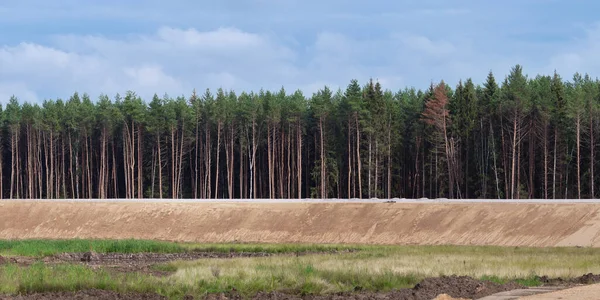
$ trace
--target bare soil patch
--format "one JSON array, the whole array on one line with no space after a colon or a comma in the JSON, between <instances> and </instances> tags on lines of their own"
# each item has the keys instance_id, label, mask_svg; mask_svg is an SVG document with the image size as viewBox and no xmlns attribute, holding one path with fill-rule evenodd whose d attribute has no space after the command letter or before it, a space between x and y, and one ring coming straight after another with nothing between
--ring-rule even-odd
<instances>
[{"instance_id":1,"label":"bare soil patch","mask_svg":"<svg viewBox=\"0 0 600 300\"><path fill-rule=\"evenodd\" d=\"M222 253L206 252L168 253L137 253L133 254L113 253L109 253L105 254L92 252L84 253L65 253L43 258L42 261L47 264L72 263L85 265L93 269L97 269L102 268L111 271L126 273L135 272L158 276L169 276L172 272L153 269L152 266L166 263L174 261L205 259L228 259L238 257L265 257L274 255L270 253L258 252ZM28 261L24 257L23 262Z\"/></svg>"},{"instance_id":2,"label":"bare soil patch","mask_svg":"<svg viewBox=\"0 0 600 300\"><path fill-rule=\"evenodd\" d=\"M167 299L166 297L156 294L128 293L119 293L111 291L92 289L90 290L84 290L76 292L58 292L38 293L14 296L4 296L0 295L0 300L43 300L58 299L89 300L93 299L108 300L118 299L123 300L160 300Z\"/></svg>"},{"instance_id":3,"label":"bare soil patch","mask_svg":"<svg viewBox=\"0 0 600 300\"><path fill-rule=\"evenodd\" d=\"M595 274L589 273L579 277L564 279L560 277L556 278L550 278L546 276L537 277L537 279L545 285L555 286L562 285L566 286L579 285L586 285L591 284L600 283L600 274Z\"/></svg>"},{"instance_id":4,"label":"bare soil patch","mask_svg":"<svg viewBox=\"0 0 600 300\"><path fill-rule=\"evenodd\" d=\"M36 260L28 257L4 257L0 256L0 265L12 263L13 264L24 265L28 265L34 262Z\"/></svg>"},{"instance_id":5,"label":"bare soil patch","mask_svg":"<svg viewBox=\"0 0 600 300\"><path fill-rule=\"evenodd\" d=\"M264 257L290 255L299 256L315 254L338 254L346 252L352 252L355 250L346 250L342 251L312 252L303 252L282 254L263 252L211 252L193 251L182 253L136 253L132 254L116 253L98 253L94 252L76 253L66 253L40 258L18 256L9 258L0 257L0 264L7 263L17 264L23 266L27 266L40 261L46 264L72 263L85 265L93 269L103 268L107 270L125 273L131 272L135 272L159 276L166 276L172 274L172 272L153 269L152 266L177 261L186 261L202 259L222 259Z\"/></svg>"}]
</instances>

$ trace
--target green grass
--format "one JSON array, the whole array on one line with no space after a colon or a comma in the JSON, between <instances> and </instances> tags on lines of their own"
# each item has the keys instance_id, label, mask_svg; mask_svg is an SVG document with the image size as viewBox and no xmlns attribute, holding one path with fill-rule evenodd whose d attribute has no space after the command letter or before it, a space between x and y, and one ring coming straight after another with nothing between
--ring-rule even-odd
<instances>
[{"instance_id":1,"label":"green grass","mask_svg":"<svg viewBox=\"0 0 600 300\"><path fill-rule=\"evenodd\" d=\"M178 253L187 251L187 249L179 244L166 242L139 240L81 240L76 240L0 240L0 254L5 255L31 256L36 257L48 256L68 252L86 252L91 250L101 253L138 253L143 252L166 253Z\"/></svg>"},{"instance_id":2,"label":"green grass","mask_svg":"<svg viewBox=\"0 0 600 300\"><path fill-rule=\"evenodd\" d=\"M277 291L302 294L320 294L359 291L389 291L395 289L412 287L424 278L445 275L464 275L500 283L514 281L527 286L541 285L536 275L570 278L589 273L600 273L600 249L590 248L530 248L508 247L434 246L370 246L302 245L216 244L208 245L137 241L12 241L0 243L0 251L4 252L34 255L41 255L45 253L87 251L91 242L97 252L175 252L188 251L285 253L296 252L324 252L335 250L355 249L360 251L338 255L323 254L299 256L292 255L267 257L223 259L204 259L193 261L179 261L151 266L153 270L174 273L166 277L154 277L150 275L133 273L123 274L101 270L92 270L80 265L46 265L39 263L26 267L8 264L0 267L0 292L9 294L45 291L73 291L90 288L113 290L119 292L155 292L178 300L187 294L198 296L235 290L244 296L251 296L259 292Z\"/></svg>"},{"instance_id":3,"label":"green grass","mask_svg":"<svg viewBox=\"0 0 600 300\"><path fill-rule=\"evenodd\" d=\"M49 266L39 262L27 267L23 267L11 264L0 267L0 293L9 294L39 292L68 291L74 291L93 288L99 289L119 291L127 291L152 292L156 291L156 284L160 284L157 279L147 276L136 274L121 274L117 275L101 270L93 270L84 266L79 265L65 264Z\"/></svg>"}]
</instances>

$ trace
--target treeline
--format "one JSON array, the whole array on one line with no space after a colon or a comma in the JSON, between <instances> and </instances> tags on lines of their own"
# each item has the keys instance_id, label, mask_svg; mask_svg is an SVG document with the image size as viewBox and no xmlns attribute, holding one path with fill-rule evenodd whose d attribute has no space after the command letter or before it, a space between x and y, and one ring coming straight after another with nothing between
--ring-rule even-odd
<instances>
[{"instance_id":1,"label":"treeline","mask_svg":"<svg viewBox=\"0 0 600 300\"><path fill-rule=\"evenodd\" d=\"M326 87L309 97L298 91L289 94L286 90L237 93L220 89L184 97L155 96L145 101L131 91L112 99L104 95L93 101L86 95L75 94L67 100L47 100L40 104L21 103L13 96L1 111L0 197L5 198L365 198L377 197L436 198L592 198L598 194L597 153L600 128L600 81L576 73L571 80L564 80L557 74L528 78L517 64L499 84L491 72L481 86L468 79L452 87L442 81L423 91L409 88L394 92L371 80L362 86L355 79L343 90L333 91Z\"/></svg>"}]
</instances>

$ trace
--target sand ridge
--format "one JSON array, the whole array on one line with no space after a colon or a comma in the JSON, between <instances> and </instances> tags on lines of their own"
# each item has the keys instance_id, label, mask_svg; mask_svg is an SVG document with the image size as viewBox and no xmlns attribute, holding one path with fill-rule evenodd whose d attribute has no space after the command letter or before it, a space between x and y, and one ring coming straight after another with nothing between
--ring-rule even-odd
<instances>
[{"instance_id":1,"label":"sand ridge","mask_svg":"<svg viewBox=\"0 0 600 300\"><path fill-rule=\"evenodd\" d=\"M547 247L552 246L600 246L600 204L586 203L326 203L237 203L224 201L217 203L149 203L130 201L116 202L85 202L51 201L27 202L2 200L0 204L0 239L30 239L34 238L57 239L79 238L116 239L132 238L192 242L230 242L234 241L270 243L342 243L357 244L486 245Z\"/></svg>"}]
</instances>

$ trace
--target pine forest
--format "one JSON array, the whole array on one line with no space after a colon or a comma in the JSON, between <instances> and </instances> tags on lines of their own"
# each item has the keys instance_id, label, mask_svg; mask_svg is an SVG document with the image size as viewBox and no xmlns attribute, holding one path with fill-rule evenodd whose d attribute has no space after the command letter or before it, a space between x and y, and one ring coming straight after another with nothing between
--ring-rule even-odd
<instances>
[{"instance_id":1,"label":"pine forest","mask_svg":"<svg viewBox=\"0 0 600 300\"><path fill-rule=\"evenodd\" d=\"M345 89L333 90L325 86L313 95L305 95L299 90L250 91L206 90L191 91L189 96L156 95L151 99L142 99L134 91L92 99L86 94L75 93L68 99L45 100L39 103L20 102L17 95L5 100L0 115L0 196L4 199L124 198L281 199L314 198L401 198L562 199L594 198L600 194L600 81L578 73L563 79L559 74L527 76L520 65L515 65L502 80L490 72L483 83L474 83L470 78L457 83L435 82L427 89L382 87L376 79L361 83L352 79Z\"/></svg>"}]
</instances>

